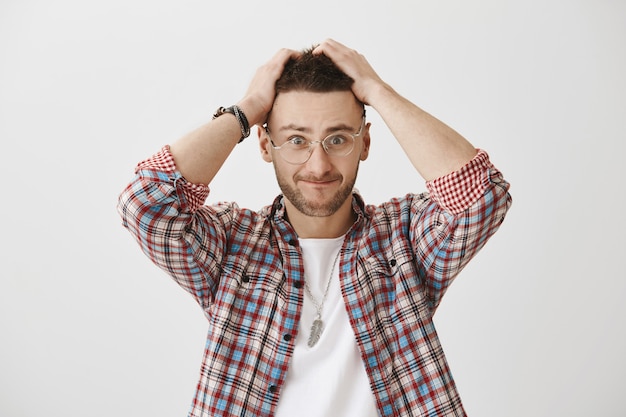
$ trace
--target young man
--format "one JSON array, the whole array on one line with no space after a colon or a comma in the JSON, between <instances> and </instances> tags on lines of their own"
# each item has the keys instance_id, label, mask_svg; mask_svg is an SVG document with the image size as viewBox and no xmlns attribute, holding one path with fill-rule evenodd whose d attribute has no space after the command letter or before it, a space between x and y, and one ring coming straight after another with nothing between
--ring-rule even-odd
<instances>
[{"instance_id":1,"label":"young man","mask_svg":"<svg viewBox=\"0 0 626 417\"><path fill-rule=\"evenodd\" d=\"M463 137L404 98L382 81L361 54L329 39L310 51L282 50L256 72L245 96L234 107L219 110L213 120L138 165L135 178L120 197L119 209L123 222L152 261L169 273L202 307L210 325L199 383L189 416L461 416L465 414L433 325L432 316L451 281L499 227L510 204L508 184L483 151L477 151ZM425 181L429 193L409 194L377 206L367 205L353 189L359 163L368 157L370 140L365 104L377 110ZM262 159L273 164L282 195L258 212L240 208L235 203L204 206L209 184L239 140L248 135L250 125L257 125Z\"/></svg>"}]
</instances>

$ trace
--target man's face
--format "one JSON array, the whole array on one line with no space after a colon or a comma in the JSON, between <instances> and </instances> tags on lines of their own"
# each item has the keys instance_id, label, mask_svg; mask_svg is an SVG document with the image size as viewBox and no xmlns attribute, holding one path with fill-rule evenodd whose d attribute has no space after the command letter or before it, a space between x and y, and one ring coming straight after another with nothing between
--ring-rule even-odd
<instances>
[{"instance_id":1,"label":"man's face","mask_svg":"<svg viewBox=\"0 0 626 417\"><path fill-rule=\"evenodd\" d=\"M361 126L363 110L351 92L316 93L303 91L293 91L278 94L268 121L269 135L262 131L260 138L262 157L269 162L273 162L279 186L286 199L299 211L307 216L320 217L332 215L344 205L349 204L358 169L359 161L367 158L369 147L369 126L365 126L355 141L354 149L346 156L329 156L320 144L314 144L310 158L304 164L290 164L281 157L280 150L273 149L270 142L270 137L276 146L281 146L292 137L297 136L310 141L321 141L331 133L339 131L346 133L356 133Z\"/></svg>"}]
</instances>

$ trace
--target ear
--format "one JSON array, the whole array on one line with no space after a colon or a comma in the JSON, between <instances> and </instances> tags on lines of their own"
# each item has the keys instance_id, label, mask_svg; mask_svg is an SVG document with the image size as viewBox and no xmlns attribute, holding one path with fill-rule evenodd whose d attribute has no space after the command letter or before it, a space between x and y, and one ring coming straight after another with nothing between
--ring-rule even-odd
<instances>
[{"instance_id":1,"label":"ear","mask_svg":"<svg viewBox=\"0 0 626 417\"><path fill-rule=\"evenodd\" d=\"M370 146L370 139L371 141L369 129L371 125L372 124L368 122L365 126L364 128L364 132L362 134L362 146L360 156L360 161L364 161L368 158Z\"/></svg>"},{"instance_id":2,"label":"ear","mask_svg":"<svg viewBox=\"0 0 626 417\"><path fill-rule=\"evenodd\" d=\"M257 125L257 132L259 140L260 153L264 161L268 162L272 162L271 145L268 135L266 131L263 127Z\"/></svg>"}]
</instances>

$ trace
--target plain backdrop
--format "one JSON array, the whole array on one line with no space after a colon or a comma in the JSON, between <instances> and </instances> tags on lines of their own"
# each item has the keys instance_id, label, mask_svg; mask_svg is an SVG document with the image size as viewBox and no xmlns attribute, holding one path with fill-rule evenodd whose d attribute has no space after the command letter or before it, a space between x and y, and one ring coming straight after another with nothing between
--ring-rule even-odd
<instances>
[{"instance_id":1,"label":"plain backdrop","mask_svg":"<svg viewBox=\"0 0 626 417\"><path fill-rule=\"evenodd\" d=\"M0 279L0 417L65 416L186 416L197 381L207 326L201 310L188 295L148 261L122 226L116 210L117 196L132 177L134 165L208 119L217 106L235 103L243 94L255 70L282 47L301 49L331 36L364 54L381 76L399 92L464 134L476 147L484 148L512 185L513 206L501 229L461 274L444 299L434 318L467 412L473 416L623 416L626 363L624 164L626 133L626 2L620 0L440 1L155 1L141 0L77 1L1 0L0 5L0 131L2 163ZM370 204L426 188L376 113L371 108L372 146L369 160L362 162L357 186ZM237 147L215 180L208 202L231 199L255 210L270 202L277 192L272 166L261 161L255 135Z\"/></svg>"}]
</instances>

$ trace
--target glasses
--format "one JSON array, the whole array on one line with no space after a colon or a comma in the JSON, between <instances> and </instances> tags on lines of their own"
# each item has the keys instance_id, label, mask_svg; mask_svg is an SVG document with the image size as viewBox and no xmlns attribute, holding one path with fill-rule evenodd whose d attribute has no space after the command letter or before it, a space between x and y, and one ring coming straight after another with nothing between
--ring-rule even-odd
<instances>
[{"instance_id":1,"label":"glasses","mask_svg":"<svg viewBox=\"0 0 626 417\"><path fill-rule=\"evenodd\" d=\"M270 136L269 128L265 126L266 132L270 140L271 145L281 156L288 164L298 165L306 163L310 158L315 144L320 143L327 154L333 157L344 157L350 154L354 148L356 138L360 136L365 125L365 115L363 115L361 124L358 132L354 133L338 132L332 133L320 141L310 141L301 136L292 136L280 146L277 147Z\"/></svg>"}]
</instances>

